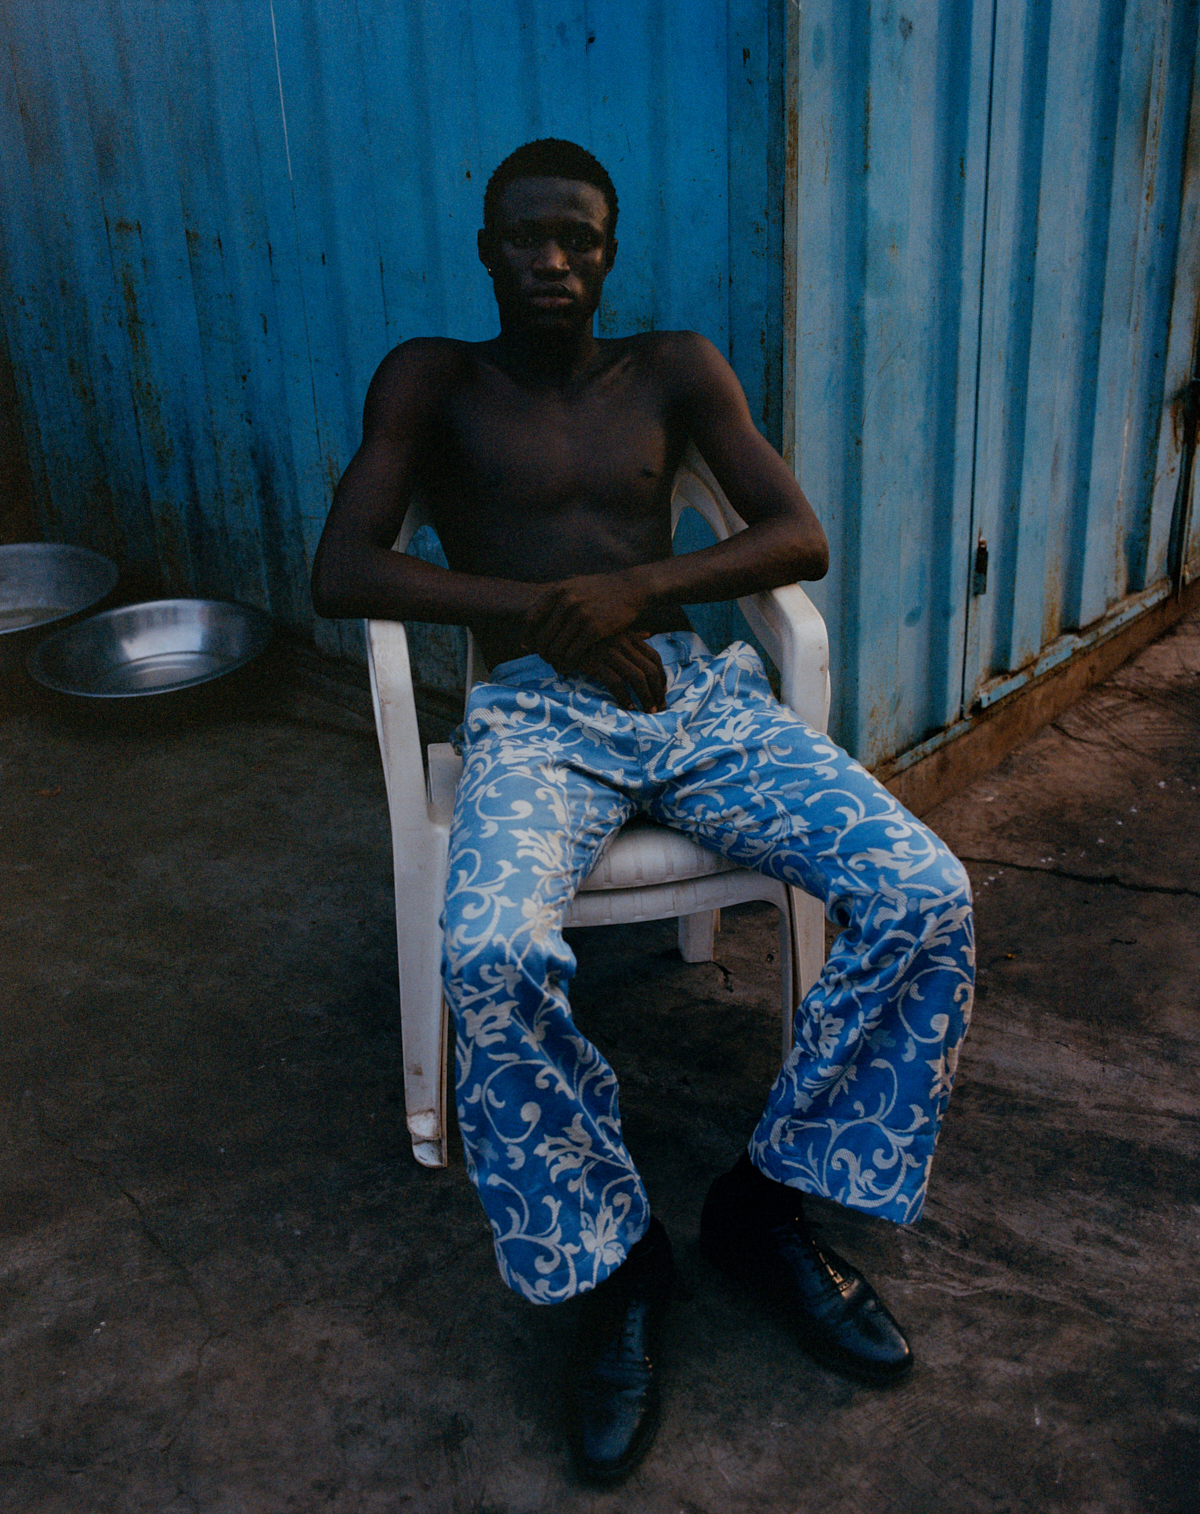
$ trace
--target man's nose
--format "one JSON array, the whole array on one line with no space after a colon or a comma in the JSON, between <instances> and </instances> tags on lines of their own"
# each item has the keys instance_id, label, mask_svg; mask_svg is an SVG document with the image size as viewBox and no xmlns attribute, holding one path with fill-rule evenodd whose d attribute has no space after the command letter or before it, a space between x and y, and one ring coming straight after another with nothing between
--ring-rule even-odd
<instances>
[{"instance_id":1,"label":"man's nose","mask_svg":"<svg viewBox=\"0 0 1200 1514\"><path fill-rule=\"evenodd\" d=\"M539 272L558 274L567 272L569 265L564 251L555 239L549 239L538 246L534 262L534 269Z\"/></svg>"}]
</instances>

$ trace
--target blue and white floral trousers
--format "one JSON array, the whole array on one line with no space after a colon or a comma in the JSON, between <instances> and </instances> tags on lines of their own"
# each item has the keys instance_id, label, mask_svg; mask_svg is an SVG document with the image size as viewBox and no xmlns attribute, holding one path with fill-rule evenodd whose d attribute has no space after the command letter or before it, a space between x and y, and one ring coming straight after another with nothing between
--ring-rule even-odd
<instances>
[{"instance_id":1,"label":"blue and white floral trousers","mask_svg":"<svg viewBox=\"0 0 1200 1514\"><path fill-rule=\"evenodd\" d=\"M554 1302L595 1286L618 1266L649 1224L648 1196L622 1139L615 1072L573 1021L567 994L576 963L560 929L572 897L620 826L638 811L689 834L704 845L819 897L840 933L818 980L796 1010L794 1050L782 1068L748 1147L753 1163L770 1178L898 1222L917 1219L972 1002L974 954L970 888L964 869L937 837L843 751L773 698L756 652L742 641L713 656L691 632L653 637L668 677L665 712L623 711L602 688L580 677L561 678L536 655L505 663L472 690L460 739L464 760L452 827L445 915L444 986L457 1029L457 1105L468 1170L490 1220L502 1277L534 1302Z\"/></svg>"}]
</instances>

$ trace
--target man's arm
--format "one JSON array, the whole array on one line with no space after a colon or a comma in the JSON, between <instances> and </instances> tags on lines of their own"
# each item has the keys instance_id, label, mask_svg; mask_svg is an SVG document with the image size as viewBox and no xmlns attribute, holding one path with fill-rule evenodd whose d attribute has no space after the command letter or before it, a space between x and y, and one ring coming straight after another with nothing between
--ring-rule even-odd
<instances>
[{"instance_id":1,"label":"man's arm","mask_svg":"<svg viewBox=\"0 0 1200 1514\"><path fill-rule=\"evenodd\" d=\"M755 428L737 376L711 343L693 333L676 333L663 352L667 381L684 418L688 432L747 529L705 549L601 575L582 575L544 587L525 617L527 640L560 671L576 666L589 647L633 625L646 611L665 605L726 600L803 579L820 579L828 569L828 547L822 528L790 470Z\"/></svg>"}]
</instances>

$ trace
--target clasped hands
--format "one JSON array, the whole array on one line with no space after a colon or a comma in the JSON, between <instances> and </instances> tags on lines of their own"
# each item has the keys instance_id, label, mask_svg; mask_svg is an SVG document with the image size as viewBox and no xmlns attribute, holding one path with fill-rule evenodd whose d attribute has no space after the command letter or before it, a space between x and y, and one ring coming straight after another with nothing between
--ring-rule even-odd
<instances>
[{"instance_id":1,"label":"clasped hands","mask_svg":"<svg viewBox=\"0 0 1200 1514\"><path fill-rule=\"evenodd\" d=\"M665 708L666 676L659 654L645 641L650 633L633 628L648 605L620 573L575 576L544 586L523 616L525 644L552 665L559 674L581 673L606 687L620 707L628 710L635 701L649 714Z\"/></svg>"}]
</instances>

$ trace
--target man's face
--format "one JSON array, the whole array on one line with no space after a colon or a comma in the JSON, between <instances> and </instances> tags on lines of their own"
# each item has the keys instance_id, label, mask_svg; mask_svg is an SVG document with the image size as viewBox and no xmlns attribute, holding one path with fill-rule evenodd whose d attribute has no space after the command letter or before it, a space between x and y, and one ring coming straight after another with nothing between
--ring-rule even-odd
<instances>
[{"instance_id":1,"label":"man's face","mask_svg":"<svg viewBox=\"0 0 1200 1514\"><path fill-rule=\"evenodd\" d=\"M607 240L608 206L602 191L589 183L567 179L538 177L514 180L503 190L493 237L480 232L480 255L490 268L503 322L531 329L566 330L589 323L599 303L604 280L611 267L617 246Z\"/></svg>"}]
</instances>

